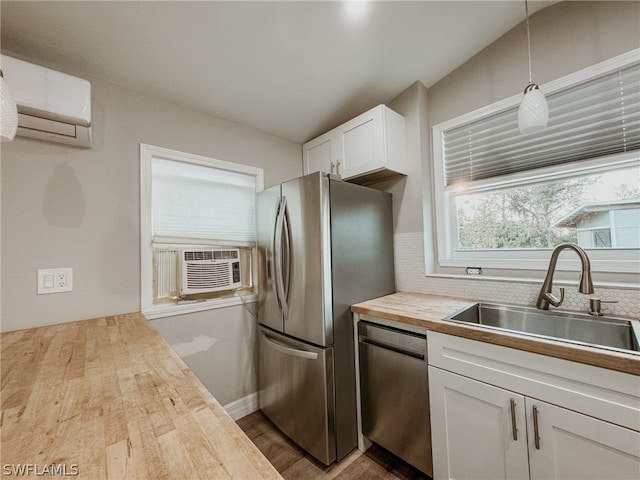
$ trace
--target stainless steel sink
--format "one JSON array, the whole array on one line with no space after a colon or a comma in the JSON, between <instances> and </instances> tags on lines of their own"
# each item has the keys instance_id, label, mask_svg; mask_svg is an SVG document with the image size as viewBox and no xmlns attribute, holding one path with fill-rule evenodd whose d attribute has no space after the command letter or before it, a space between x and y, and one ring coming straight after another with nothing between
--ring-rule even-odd
<instances>
[{"instance_id":1,"label":"stainless steel sink","mask_svg":"<svg viewBox=\"0 0 640 480\"><path fill-rule=\"evenodd\" d=\"M445 320L500 330L594 346L607 348L629 352L640 352L640 321L620 318L602 316L598 317L580 313L540 310L532 307L528 307L483 303L475 303L445 318Z\"/></svg>"}]
</instances>

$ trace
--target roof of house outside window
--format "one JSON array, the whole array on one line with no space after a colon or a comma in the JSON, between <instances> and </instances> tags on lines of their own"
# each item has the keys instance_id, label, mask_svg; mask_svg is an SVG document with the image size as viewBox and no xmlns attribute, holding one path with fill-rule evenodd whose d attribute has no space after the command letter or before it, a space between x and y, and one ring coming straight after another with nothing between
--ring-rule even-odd
<instances>
[{"instance_id":1,"label":"roof of house outside window","mask_svg":"<svg viewBox=\"0 0 640 480\"><path fill-rule=\"evenodd\" d=\"M640 199L626 199L624 200L587 202L578 207L556 222L553 226L558 227L575 227L579 220L585 216L594 213L615 210L640 208Z\"/></svg>"}]
</instances>

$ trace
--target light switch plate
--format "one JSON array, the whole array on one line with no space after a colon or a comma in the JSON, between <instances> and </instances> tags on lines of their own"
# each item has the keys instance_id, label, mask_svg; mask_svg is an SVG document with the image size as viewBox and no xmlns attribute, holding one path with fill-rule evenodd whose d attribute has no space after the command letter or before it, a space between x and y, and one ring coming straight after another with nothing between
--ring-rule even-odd
<instances>
[{"instance_id":1,"label":"light switch plate","mask_svg":"<svg viewBox=\"0 0 640 480\"><path fill-rule=\"evenodd\" d=\"M41 269L37 270L37 294L45 294L67 292L72 291L72 268L58 268L54 269Z\"/></svg>"}]
</instances>

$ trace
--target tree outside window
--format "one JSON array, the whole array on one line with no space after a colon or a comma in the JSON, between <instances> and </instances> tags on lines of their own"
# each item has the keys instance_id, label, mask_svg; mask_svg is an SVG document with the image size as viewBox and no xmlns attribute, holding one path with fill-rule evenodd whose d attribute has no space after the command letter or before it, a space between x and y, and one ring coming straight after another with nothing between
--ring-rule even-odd
<instances>
[{"instance_id":1,"label":"tree outside window","mask_svg":"<svg viewBox=\"0 0 640 480\"><path fill-rule=\"evenodd\" d=\"M458 246L460 250L552 248L561 242L575 242L587 248L607 248L619 246L634 248L640 247L640 181L638 168L627 169L538 184L471 194L458 194L455 199L458 227ZM614 239L616 232L624 236L626 244L612 243L612 228Z\"/></svg>"}]
</instances>

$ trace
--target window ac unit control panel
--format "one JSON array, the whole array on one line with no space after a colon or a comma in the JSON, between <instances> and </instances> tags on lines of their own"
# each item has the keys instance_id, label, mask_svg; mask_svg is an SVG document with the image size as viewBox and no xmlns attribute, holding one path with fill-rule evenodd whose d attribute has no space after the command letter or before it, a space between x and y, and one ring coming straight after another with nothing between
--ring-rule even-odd
<instances>
[{"instance_id":1,"label":"window ac unit control panel","mask_svg":"<svg viewBox=\"0 0 640 480\"><path fill-rule=\"evenodd\" d=\"M180 252L181 279L180 290L180 296L220 291L233 289L241 287L240 251L236 249L211 249L209 250L184 250Z\"/></svg>"}]
</instances>

